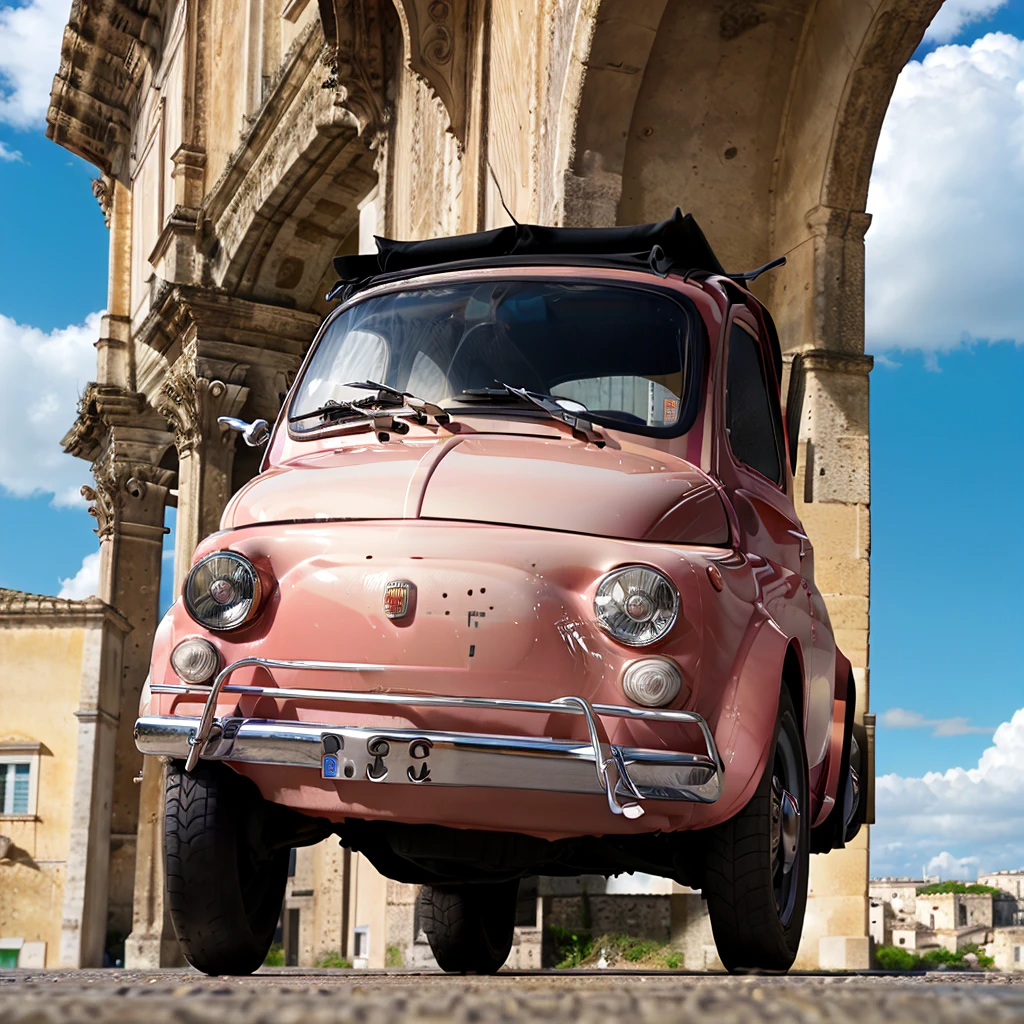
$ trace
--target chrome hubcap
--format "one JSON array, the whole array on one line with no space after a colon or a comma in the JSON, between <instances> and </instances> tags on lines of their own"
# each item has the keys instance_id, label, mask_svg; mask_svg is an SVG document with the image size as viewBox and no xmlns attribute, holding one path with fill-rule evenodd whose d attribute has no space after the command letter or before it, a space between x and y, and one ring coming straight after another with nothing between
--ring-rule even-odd
<instances>
[{"instance_id":1,"label":"chrome hubcap","mask_svg":"<svg viewBox=\"0 0 1024 1024\"><path fill-rule=\"evenodd\" d=\"M789 874L796 860L799 840L799 809L797 801L789 791L784 789L778 777L773 775L772 784L772 824L771 845L773 862L777 865L781 862L782 874Z\"/></svg>"},{"instance_id":2,"label":"chrome hubcap","mask_svg":"<svg viewBox=\"0 0 1024 1024\"><path fill-rule=\"evenodd\" d=\"M795 723L788 715L784 720L778 736L772 769L770 792L770 843L771 867L777 912L782 925L788 926L796 909L799 894L806 881L803 875L806 852L803 848L805 826L801 819L801 802L806 799L803 758Z\"/></svg>"}]
</instances>

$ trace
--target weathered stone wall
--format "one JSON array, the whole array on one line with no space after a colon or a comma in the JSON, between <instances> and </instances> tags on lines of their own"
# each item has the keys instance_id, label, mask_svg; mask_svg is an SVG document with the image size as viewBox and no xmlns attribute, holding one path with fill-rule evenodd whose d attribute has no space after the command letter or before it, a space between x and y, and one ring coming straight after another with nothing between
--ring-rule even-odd
<instances>
[{"instance_id":1,"label":"weathered stone wall","mask_svg":"<svg viewBox=\"0 0 1024 1024\"><path fill-rule=\"evenodd\" d=\"M131 917L130 888L117 890L117 874L121 872L119 822L112 813L122 643L126 623L99 600L73 601L0 590L0 755L31 763L28 812L5 816L0 808L0 895L0 937L45 944L45 966L101 966L106 932L126 934Z\"/></svg>"}]
</instances>

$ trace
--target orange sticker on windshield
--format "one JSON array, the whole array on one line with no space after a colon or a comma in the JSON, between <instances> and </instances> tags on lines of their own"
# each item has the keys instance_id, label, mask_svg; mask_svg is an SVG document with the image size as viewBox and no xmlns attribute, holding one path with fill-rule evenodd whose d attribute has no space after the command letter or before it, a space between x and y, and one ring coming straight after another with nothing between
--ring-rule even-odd
<instances>
[{"instance_id":1,"label":"orange sticker on windshield","mask_svg":"<svg viewBox=\"0 0 1024 1024\"><path fill-rule=\"evenodd\" d=\"M676 422L678 415L678 400L674 398L665 398L663 404L663 422L667 424Z\"/></svg>"}]
</instances>

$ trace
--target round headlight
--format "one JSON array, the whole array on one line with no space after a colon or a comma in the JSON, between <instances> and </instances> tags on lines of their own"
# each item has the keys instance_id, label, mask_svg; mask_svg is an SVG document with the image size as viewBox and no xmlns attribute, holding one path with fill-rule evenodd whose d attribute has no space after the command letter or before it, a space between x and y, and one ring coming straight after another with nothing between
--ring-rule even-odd
<instances>
[{"instance_id":1,"label":"round headlight","mask_svg":"<svg viewBox=\"0 0 1024 1024\"><path fill-rule=\"evenodd\" d=\"M259 609L261 594L260 580L256 570L246 558L232 552L218 552L205 557L190 570L184 586L183 594L186 610L195 621L210 630L229 630L238 628L251 620Z\"/></svg>"},{"instance_id":2,"label":"round headlight","mask_svg":"<svg viewBox=\"0 0 1024 1024\"><path fill-rule=\"evenodd\" d=\"M671 703L680 692L682 681L680 670L674 662L666 658L650 658L634 662L627 666L622 679L622 688L628 698L638 704L649 707L660 707Z\"/></svg>"},{"instance_id":3,"label":"round headlight","mask_svg":"<svg viewBox=\"0 0 1024 1024\"><path fill-rule=\"evenodd\" d=\"M211 642L203 638L193 637L184 640L175 647L170 656L171 665L176 675L187 682L196 683L206 682L216 673L220 660L217 650Z\"/></svg>"},{"instance_id":4,"label":"round headlight","mask_svg":"<svg viewBox=\"0 0 1024 1024\"><path fill-rule=\"evenodd\" d=\"M675 622L679 607L679 594L674 584L661 572L645 566L631 566L618 569L607 575L598 585L594 605L598 624L616 640L629 646L643 646L654 642L665 636Z\"/></svg>"}]
</instances>

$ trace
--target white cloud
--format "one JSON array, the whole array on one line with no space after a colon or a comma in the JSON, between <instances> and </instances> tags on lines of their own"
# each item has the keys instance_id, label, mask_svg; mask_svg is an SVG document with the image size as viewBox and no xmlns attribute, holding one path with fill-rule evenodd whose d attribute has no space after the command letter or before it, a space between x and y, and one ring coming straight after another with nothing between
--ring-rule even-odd
<instances>
[{"instance_id":1,"label":"white cloud","mask_svg":"<svg viewBox=\"0 0 1024 1024\"><path fill-rule=\"evenodd\" d=\"M86 555L83 559L81 567L74 576L60 580L61 588L57 597L76 600L86 598L94 595L98 592L99 574L99 563L100 555L98 551Z\"/></svg>"},{"instance_id":2,"label":"white cloud","mask_svg":"<svg viewBox=\"0 0 1024 1024\"><path fill-rule=\"evenodd\" d=\"M934 858L947 854L950 863L973 860L986 872L1019 865L1024 859L1024 707L994 732L993 745L984 751L975 769L954 768L942 773L931 772L917 778L889 774L877 778L876 823L872 833L872 874L877 875L914 873Z\"/></svg>"},{"instance_id":3,"label":"white cloud","mask_svg":"<svg viewBox=\"0 0 1024 1024\"><path fill-rule=\"evenodd\" d=\"M2 141L0 141L0 161L11 162L24 162L20 151L8 149Z\"/></svg>"},{"instance_id":4,"label":"white cloud","mask_svg":"<svg viewBox=\"0 0 1024 1024\"><path fill-rule=\"evenodd\" d=\"M1024 263L1024 42L1006 34L988 34L970 46L946 45L902 70L880 137L867 205L874 219L866 238L867 260L866 318L868 349L878 351L893 348L945 350L972 339L1024 341L1024 311L1018 299L1020 266Z\"/></svg>"},{"instance_id":5,"label":"white cloud","mask_svg":"<svg viewBox=\"0 0 1024 1024\"><path fill-rule=\"evenodd\" d=\"M1007 0L947 0L940 9L925 33L924 41L946 43L954 39L967 25L991 16L996 11L1007 4Z\"/></svg>"},{"instance_id":6,"label":"white cloud","mask_svg":"<svg viewBox=\"0 0 1024 1024\"><path fill-rule=\"evenodd\" d=\"M66 0L32 0L23 6L0 6L0 85L0 121L18 128L32 128L40 126L45 118L53 77L59 68L62 34L69 15L70 3Z\"/></svg>"},{"instance_id":7,"label":"white cloud","mask_svg":"<svg viewBox=\"0 0 1024 1024\"><path fill-rule=\"evenodd\" d=\"M84 323L46 333L36 328L21 325L0 313L0 381L4 381L4 395L0 407L0 488L19 498L41 493L55 494L55 505L81 504L79 488L90 480L88 463L63 453L59 441L74 421L77 401L87 382L95 377L96 357L93 344L98 336L100 313L89 315Z\"/></svg>"},{"instance_id":8,"label":"white cloud","mask_svg":"<svg viewBox=\"0 0 1024 1024\"><path fill-rule=\"evenodd\" d=\"M974 734L991 734L995 731L988 727L970 725L967 717L955 717L944 719L928 719L919 712L898 708L892 708L882 713L879 719L880 724L884 727L896 729L903 728L931 728L933 737L944 737Z\"/></svg>"},{"instance_id":9,"label":"white cloud","mask_svg":"<svg viewBox=\"0 0 1024 1024\"><path fill-rule=\"evenodd\" d=\"M971 856L960 858L955 857L946 850L930 859L925 867L925 874L929 876L938 876L942 880L976 880L978 873L978 858Z\"/></svg>"}]
</instances>

